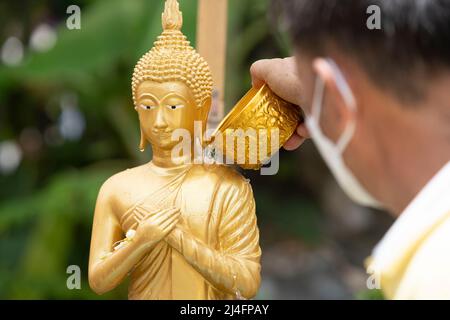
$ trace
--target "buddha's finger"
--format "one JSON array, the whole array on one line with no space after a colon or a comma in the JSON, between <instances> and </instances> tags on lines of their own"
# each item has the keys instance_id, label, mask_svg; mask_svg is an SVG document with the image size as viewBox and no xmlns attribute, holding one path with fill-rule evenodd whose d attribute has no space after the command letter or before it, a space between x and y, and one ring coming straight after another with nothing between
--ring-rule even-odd
<instances>
[{"instance_id":1,"label":"buddha's finger","mask_svg":"<svg viewBox=\"0 0 450 320\"><path fill-rule=\"evenodd\" d=\"M153 219L158 219L166 217L175 216L173 215L178 215L180 214L180 210L177 208L172 208L164 210L163 210L154 215Z\"/></svg>"},{"instance_id":2,"label":"buddha's finger","mask_svg":"<svg viewBox=\"0 0 450 320\"><path fill-rule=\"evenodd\" d=\"M173 224L169 224L163 228L163 233L162 231L161 239L165 239L166 237L170 237L171 232L173 231L176 226L176 223L171 223Z\"/></svg>"},{"instance_id":3,"label":"buddha's finger","mask_svg":"<svg viewBox=\"0 0 450 320\"><path fill-rule=\"evenodd\" d=\"M141 220L146 219L146 218L148 214L149 213L145 211L138 207L137 206L134 210L134 214Z\"/></svg>"},{"instance_id":4,"label":"buddha's finger","mask_svg":"<svg viewBox=\"0 0 450 320\"><path fill-rule=\"evenodd\" d=\"M149 207L148 207L144 205L140 205L135 208L135 213L140 216L144 218L147 218L154 215L156 212Z\"/></svg>"},{"instance_id":5,"label":"buddha's finger","mask_svg":"<svg viewBox=\"0 0 450 320\"><path fill-rule=\"evenodd\" d=\"M147 211L145 208L141 208L137 210L141 215L144 215L144 220L146 220L150 218L152 219L156 219L157 217L166 215L170 213L170 211L175 210L175 208L168 208L158 211L151 211L147 209Z\"/></svg>"},{"instance_id":6,"label":"buddha's finger","mask_svg":"<svg viewBox=\"0 0 450 320\"><path fill-rule=\"evenodd\" d=\"M158 225L162 225L164 222L169 221L176 220L177 222L180 216L180 214L177 210L164 215L158 217L154 220Z\"/></svg>"},{"instance_id":7,"label":"buddha's finger","mask_svg":"<svg viewBox=\"0 0 450 320\"><path fill-rule=\"evenodd\" d=\"M141 210L143 210L149 213L156 214L162 211L167 211L172 209L175 207L171 207L162 209L156 209L153 207L149 206L145 204L141 204L141 205L137 207Z\"/></svg>"},{"instance_id":8,"label":"buddha's finger","mask_svg":"<svg viewBox=\"0 0 450 320\"><path fill-rule=\"evenodd\" d=\"M161 225L160 223L160 228L165 231L172 230L178 223L179 217L174 218L176 219L168 219L164 222Z\"/></svg>"},{"instance_id":9,"label":"buddha's finger","mask_svg":"<svg viewBox=\"0 0 450 320\"><path fill-rule=\"evenodd\" d=\"M179 216L175 216L177 217L172 217L168 219L167 219L160 224L161 227L164 228L171 224L177 224L180 218Z\"/></svg>"}]
</instances>

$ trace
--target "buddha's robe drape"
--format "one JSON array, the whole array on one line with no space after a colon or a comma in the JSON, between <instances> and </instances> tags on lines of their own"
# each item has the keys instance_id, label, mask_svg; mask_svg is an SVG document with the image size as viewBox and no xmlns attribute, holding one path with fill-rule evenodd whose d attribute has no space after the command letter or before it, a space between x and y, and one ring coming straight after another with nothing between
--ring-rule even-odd
<instances>
[{"instance_id":1,"label":"buddha's robe drape","mask_svg":"<svg viewBox=\"0 0 450 320\"><path fill-rule=\"evenodd\" d=\"M130 229L136 229L140 221L145 218L144 212L171 207L181 208L182 222L167 238L155 245L147 255L132 269L129 291L129 299L231 299L241 296L251 299L256 293L260 284L260 262L259 232L257 227L253 194L250 184L234 170L224 166L206 166L196 165L175 176L170 182L129 209L122 217L121 224L124 232Z\"/></svg>"}]
</instances>

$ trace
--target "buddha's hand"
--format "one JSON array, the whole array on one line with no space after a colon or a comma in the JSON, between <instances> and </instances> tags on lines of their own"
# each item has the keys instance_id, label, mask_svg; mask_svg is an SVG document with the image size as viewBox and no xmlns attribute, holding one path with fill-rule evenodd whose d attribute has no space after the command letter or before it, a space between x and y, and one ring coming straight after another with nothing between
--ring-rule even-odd
<instances>
[{"instance_id":1,"label":"buddha's hand","mask_svg":"<svg viewBox=\"0 0 450 320\"><path fill-rule=\"evenodd\" d=\"M251 68L250 71L252 78L252 84L254 88L259 88L265 84L277 95L287 101L297 106L297 107L302 105L302 86L294 56L289 58L281 59L272 59L260 60L254 63ZM298 125L297 129L289 140L285 143L284 148L288 150L294 150L300 147L305 140L310 137L308 131L303 121L301 121Z\"/></svg>"},{"instance_id":2,"label":"buddha's hand","mask_svg":"<svg viewBox=\"0 0 450 320\"><path fill-rule=\"evenodd\" d=\"M135 238L137 242L141 244L145 247L150 247L157 243L166 237L174 228L177 224L180 218L181 213L179 209L175 208L168 208L170 209L165 209L154 212L145 212L147 213L144 219L140 223L137 229ZM145 211L145 207L140 207L139 209Z\"/></svg>"}]
</instances>

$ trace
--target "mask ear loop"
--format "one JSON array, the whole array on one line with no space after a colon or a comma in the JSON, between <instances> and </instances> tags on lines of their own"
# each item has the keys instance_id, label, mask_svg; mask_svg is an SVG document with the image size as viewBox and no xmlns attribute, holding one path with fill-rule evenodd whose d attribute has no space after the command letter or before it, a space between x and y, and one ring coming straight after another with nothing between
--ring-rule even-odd
<instances>
[{"instance_id":1,"label":"mask ear loop","mask_svg":"<svg viewBox=\"0 0 450 320\"><path fill-rule=\"evenodd\" d=\"M348 84L345 78L340 69L337 65L331 58L327 58L326 60L335 73L337 87L343 98L346 105L352 112L356 112L356 101L351 89ZM342 154L347 147L354 135L356 130L356 122L354 121L347 125L343 133L339 139L337 145L337 147L341 154Z\"/></svg>"},{"instance_id":2,"label":"mask ear loop","mask_svg":"<svg viewBox=\"0 0 450 320\"><path fill-rule=\"evenodd\" d=\"M313 98L314 104L312 108L312 113L313 119L316 119L318 125L320 126L320 117L322 109L323 100L324 94L325 84L322 78L318 75L317 74L314 92L314 96Z\"/></svg>"},{"instance_id":3,"label":"mask ear loop","mask_svg":"<svg viewBox=\"0 0 450 320\"><path fill-rule=\"evenodd\" d=\"M339 139L336 146L340 153L342 154L345 150L349 144L355 133L356 129L356 122L352 122L348 125L347 125L343 133Z\"/></svg>"},{"instance_id":4,"label":"mask ear loop","mask_svg":"<svg viewBox=\"0 0 450 320\"><path fill-rule=\"evenodd\" d=\"M322 109L324 93L325 88L325 84L323 80L320 76L317 76L315 88L314 93L314 103L311 115L314 120L320 129L320 117ZM350 142L354 134L357 125L353 122L346 126L346 127L340 138L338 140L336 147L341 154L346 148ZM338 90L341 91L341 89Z\"/></svg>"}]
</instances>

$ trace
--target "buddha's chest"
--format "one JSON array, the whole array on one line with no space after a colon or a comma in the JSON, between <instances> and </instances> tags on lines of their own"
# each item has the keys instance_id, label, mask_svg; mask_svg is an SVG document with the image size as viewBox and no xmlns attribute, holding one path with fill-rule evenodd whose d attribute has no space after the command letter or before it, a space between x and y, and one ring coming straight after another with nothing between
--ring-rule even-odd
<instances>
[{"instance_id":1,"label":"buddha's chest","mask_svg":"<svg viewBox=\"0 0 450 320\"><path fill-rule=\"evenodd\" d=\"M218 227L217 210L214 210L215 196L215 184L203 184L198 181L191 181L187 180L179 184L174 184L164 185L143 189L148 192L142 192L142 188L132 188L121 195L119 206L122 213L119 216L120 223L124 232L136 228L140 222L145 219L150 218L152 213L158 211L174 207L179 208L181 212L181 218L178 225L199 239L208 243L215 242L215 231ZM143 210L135 210L136 206L141 206L145 208L148 214L147 217L142 214Z\"/></svg>"},{"instance_id":2,"label":"buddha's chest","mask_svg":"<svg viewBox=\"0 0 450 320\"><path fill-rule=\"evenodd\" d=\"M182 223L187 229L198 237L207 242L214 241L216 232L218 225L217 213L214 209L214 204L216 200L212 186L204 186L206 185L194 189L190 187L186 186L182 188L176 201L176 205L180 208L182 216Z\"/></svg>"}]
</instances>

